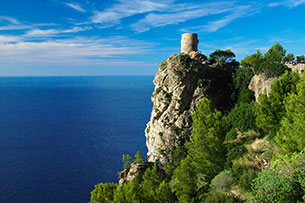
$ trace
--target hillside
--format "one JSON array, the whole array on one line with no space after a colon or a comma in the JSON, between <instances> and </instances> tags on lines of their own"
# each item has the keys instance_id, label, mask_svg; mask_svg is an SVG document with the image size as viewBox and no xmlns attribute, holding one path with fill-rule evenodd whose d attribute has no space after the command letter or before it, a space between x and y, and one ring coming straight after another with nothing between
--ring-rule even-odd
<instances>
[{"instance_id":1,"label":"hillside","mask_svg":"<svg viewBox=\"0 0 305 203\"><path fill-rule=\"evenodd\" d=\"M129 155L123 155L124 171L120 173L120 184L108 183L97 184L91 194L91 202L251 202L305 202L305 154L305 73L301 70L293 71L284 64L288 61L294 61L294 58L287 58L286 51L277 43L270 48L264 55L259 52L247 57L240 63L235 60L235 54L230 50L217 50L210 54L209 58L197 51L198 40L196 34L187 34L182 37L182 53L172 55L162 62L154 79L155 89L152 96L153 106L150 120L145 131L146 143L148 148L147 161L145 161L142 154L138 152L133 161Z\"/></svg>"}]
</instances>

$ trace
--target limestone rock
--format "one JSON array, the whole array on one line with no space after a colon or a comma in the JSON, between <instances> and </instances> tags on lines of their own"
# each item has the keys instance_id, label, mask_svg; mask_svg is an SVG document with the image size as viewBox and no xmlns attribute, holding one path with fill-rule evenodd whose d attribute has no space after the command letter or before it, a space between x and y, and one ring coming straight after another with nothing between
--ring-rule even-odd
<instances>
[{"instance_id":1,"label":"limestone rock","mask_svg":"<svg viewBox=\"0 0 305 203\"><path fill-rule=\"evenodd\" d=\"M142 178L145 172L148 168L153 168L153 167L155 163L151 162L144 162L142 163L135 163L131 164L130 169L124 169L119 175L120 180L119 181L119 185L122 186L127 182L133 180L138 173L141 182L142 180ZM162 166L157 164L157 170L158 174L161 179L165 179L166 178L166 174Z\"/></svg>"},{"instance_id":2,"label":"limestone rock","mask_svg":"<svg viewBox=\"0 0 305 203\"><path fill-rule=\"evenodd\" d=\"M150 162L143 162L145 163L137 164L131 164L131 165L130 169L124 169L119 175L120 180L119 181L119 185L122 186L128 181L134 180L133 179L138 172L141 178L147 168L149 168L153 167L154 163Z\"/></svg>"},{"instance_id":3,"label":"limestone rock","mask_svg":"<svg viewBox=\"0 0 305 203\"><path fill-rule=\"evenodd\" d=\"M152 95L153 108L150 120L145 131L146 143L148 150L148 162L156 162L165 165L171 161L172 161L173 152L178 146L183 145L190 135L192 128L192 119L191 115L195 112L197 103L204 97L209 98L215 105L224 103L223 99L225 95L220 88L214 88L212 93L209 93L208 87L212 82L214 77L215 82L218 77L217 81L225 84L225 81L219 80L222 71L217 72L217 70L203 63L200 57L196 57L200 60L192 59L192 55L180 54L174 54L160 64L160 67L154 79L155 89Z\"/></svg>"},{"instance_id":4,"label":"limestone rock","mask_svg":"<svg viewBox=\"0 0 305 203\"><path fill-rule=\"evenodd\" d=\"M258 74L260 75L254 75L251 80L248 87L251 90L255 92L255 97L257 102L260 93L261 95L266 90L267 95L269 95L271 91L271 83L277 78L265 78L267 77L263 74Z\"/></svg>"},{"instance_id":5,"label":"limestone rock","mask_svg":"<svg viewBox=\"0 0 305 203\"><path fill-rule=\"evenodd\" d=\"M263 74L258 74L260 75L254 75L251 80L248 87L251 90L255 92L255 97L257 102L259 94L263 94L266 89L267 96L269 96L271 91L271 84L276 78L265 78L267 77ZM293 64L288 63L284 64L293 71L298 71L299 76L305 68L305 64L301 63L297 64Z\"/></svg>"},{"instance_id":6,"label":"limestone rock","mask_svg":"<svg viewBox=\"0 0 305 203\"><path fill-rule=\"evenodd\" d=\"M292 71L296 71L297 69L299 76L301 73L305 68L305 64L303 63L296 63L298 64L290 63L289 63L284 64L288 66L288 69L289 67Z\"/></svg>"}]
</instances>

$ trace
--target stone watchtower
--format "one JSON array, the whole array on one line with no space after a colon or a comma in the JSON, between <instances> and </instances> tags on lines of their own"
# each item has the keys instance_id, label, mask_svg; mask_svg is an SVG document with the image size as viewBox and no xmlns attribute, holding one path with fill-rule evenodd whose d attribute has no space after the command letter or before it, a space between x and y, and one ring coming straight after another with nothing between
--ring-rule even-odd
<instances>
[{"instance_id":1,"label":"stone watchtower","mask_svg":"<svg viewBox=\"0 0 305 203\"><path fill-rule=\"evenodd\" d=\"M193 51L195 51L195 53L198 49L198 42L199 44L198 35L195 33L184 33L186 34L182 34L181 47L181 53L189 54L190 53Z\"/></svg>"}]
</instances>

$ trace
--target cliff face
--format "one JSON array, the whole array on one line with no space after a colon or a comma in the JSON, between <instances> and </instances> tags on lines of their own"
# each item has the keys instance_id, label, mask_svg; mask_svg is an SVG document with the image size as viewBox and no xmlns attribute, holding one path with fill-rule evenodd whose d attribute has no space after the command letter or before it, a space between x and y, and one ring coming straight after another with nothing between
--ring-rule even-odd
<instances>
[{"instance_id":1,"label":"cliff face","mask_svg":"<svg viewBox=\"0 0 305 203\"><path fill-rule=\"evenodd\" d=\"M257 102L260 93L261 95L266 90L268 97L271 91L271 84L276 78L265 78L267 77L263 74L258 74L260 75L254 75L251 80L248 87L251 90L255 92L255 97ZM305 64L295 64L297 65L289 64L285 64L293 71L297 71L300 76L305 67Z\"/></svg>"},{"instance_id":2,"label":"cliff face","mask_svg":"<svg viewBox=\"0 0 305 203\"><path fill-rule=\"evenodd\" d=\"M271 90L271 83L277 78L266 78L264 74L260 74L258 75L254 75L251 80L248 87L251 90L255 92L255 97L257 102L260 93L261 95L266 90L267 95L269 95Z\"/></svg>"},{"instance_id":3,"label":"cliff face","mask_svg":"<svg viewBox=\"0 0 305 203\"><path fill-rule=\"evenodd\" d=\"M305 68L305 64L304 63L294 64L296 65L287 63L285 65L289 66L287 67L289 68L293 71L298 71L298 73L300 76L302 72Z\"/></svg>"},{"instance_id":4,"label":"cliff face","mask_svg":"<svg viewBox=\"0 0 305 203\"><path fill-rule=\"evenodd\" d=\"M222 74L217 74L217 70L206 65L204 61L191 59L192 56L182 54L176 55L176 54L169 57L166 61L162 62L153 82L155 85L155 89L152 96L152 102L154 103L150 121L148 123L145 132L146 140L146 144L148 148L148 161L160 163L164 165L173 160L172 159L173 153L176 148L184 143L191 133L192 127L192 121L191 114L196 111L196 104L204 97L208 97L214 103L216 107L221 103L222 98L226 96L221 90L221 88L211 91L210 86L214 86L212 84ZM225 84L225 80L221 82Z\"/></svg>"}]
</instances>

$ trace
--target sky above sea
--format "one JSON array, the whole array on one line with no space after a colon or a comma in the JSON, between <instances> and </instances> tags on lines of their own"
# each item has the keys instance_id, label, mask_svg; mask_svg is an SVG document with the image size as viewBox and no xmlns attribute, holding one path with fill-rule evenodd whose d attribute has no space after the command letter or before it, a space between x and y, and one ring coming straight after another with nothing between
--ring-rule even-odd
<instances>
[{"instance_id":1,"label":"sky above sea","mask_svg":"<svg viewBox=\"0 0 305 203\"><path fill-rule=\"evenodd\" d=\"M288 52L297 55L305 54L305 28L304 24L305 14L305 0L283 0L277 1L267 0L239 1L204 1L192 0L186 1L172 0L55 0L0 0L0 76L37 76L72 75L154 75L158 68L158 64L172 54L180 52L180 44L181 34L187 32L194 32L199 34L199 49L203 54L208 55L216 49L231 49L236 55L237 60L242 60L245 56L255 53L258 48L263 53L276 42L280 43Z\"/></svg>"}]
</instances>

